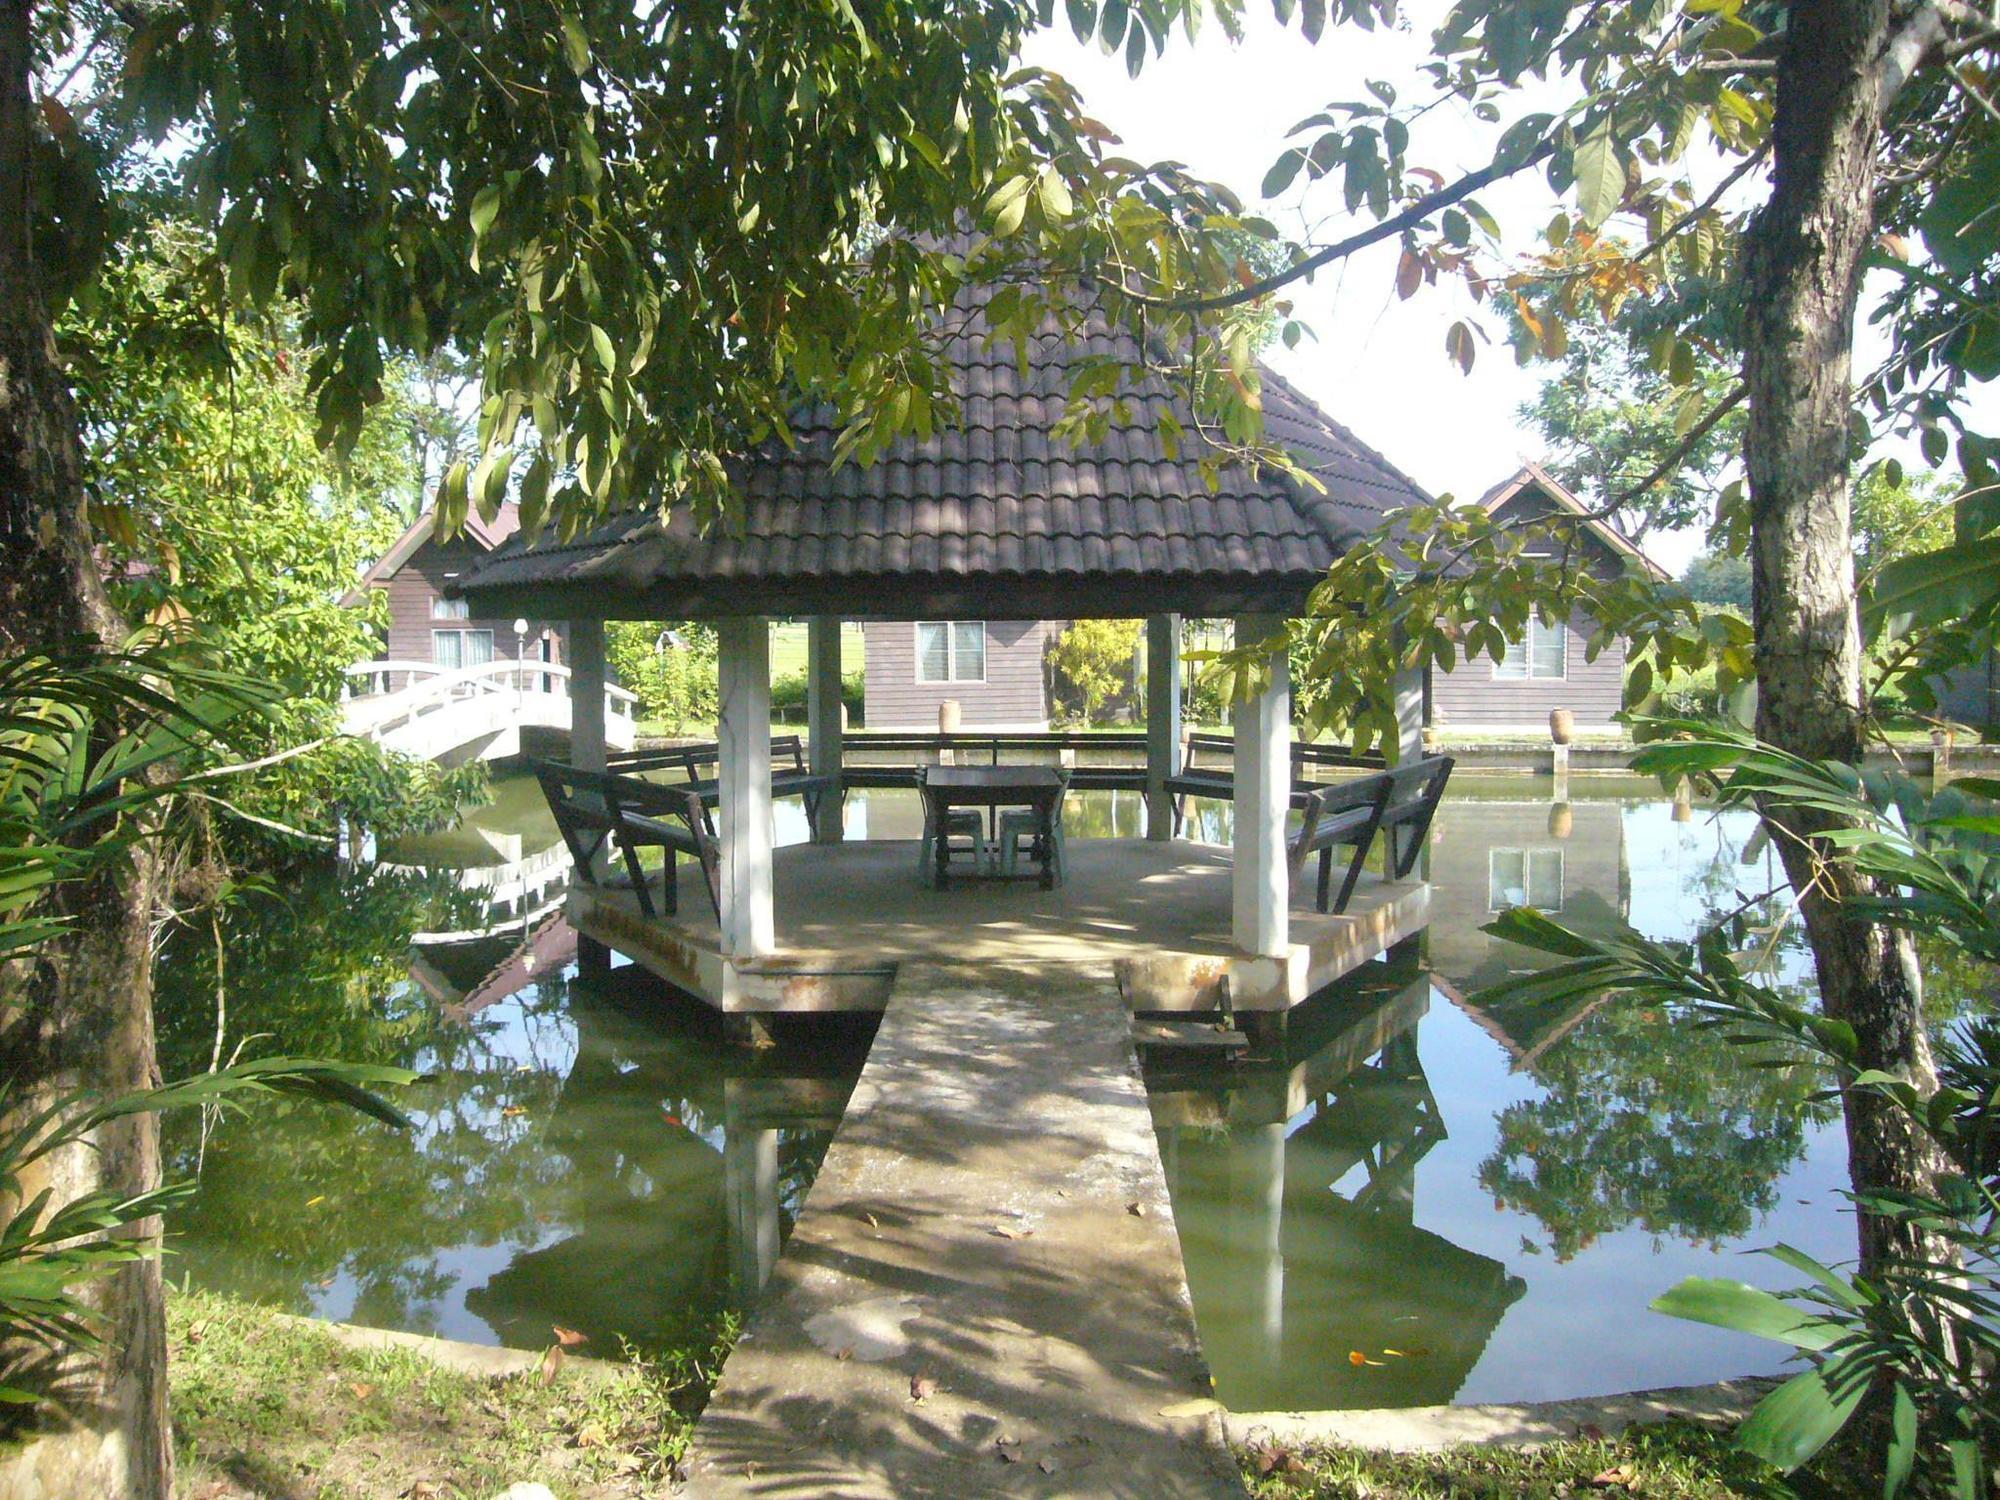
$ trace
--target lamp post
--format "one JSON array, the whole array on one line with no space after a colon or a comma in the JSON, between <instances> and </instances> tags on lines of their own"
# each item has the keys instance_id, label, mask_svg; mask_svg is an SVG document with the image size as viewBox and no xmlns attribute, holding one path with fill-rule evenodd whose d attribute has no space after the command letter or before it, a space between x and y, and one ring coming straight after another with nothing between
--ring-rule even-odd
<instances>
[{"instance_id":1,"label":"lamp post","mask_svg":"<svg viewBox=\"0 0 2000 1500\"><path fill-rule=\"evenodd\" d=\"M530 623L524 618L516 618L513 623L513 628L517 638L517 667L516 678L517 694L526 692L528 687L525 671L525 641Z\"/></svg>"}]
</instances>

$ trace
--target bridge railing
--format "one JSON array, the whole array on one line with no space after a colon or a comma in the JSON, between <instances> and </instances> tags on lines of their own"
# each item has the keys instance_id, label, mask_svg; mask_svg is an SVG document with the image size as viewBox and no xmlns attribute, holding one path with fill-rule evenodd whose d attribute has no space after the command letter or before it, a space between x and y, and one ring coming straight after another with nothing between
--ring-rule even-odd
<instances>
[{"instance_id":1,"label":"bridge railing","mask_svg":"<svg viewBox=\"0 0 2000 1500\"><path fill-rule=\"evenodd\" d=\"M423 717L471 700L538 695L568 698L572 670L566 665L542 661L497 659L469 667L445 668L433 663L392 659L359 663L345 669L348 732L379 737ZM635 693L608 683L604 689L607 714L630 720L638 700ZM404 680L401 687L390 686L398 675Z\"/></svg>"}]
</instances>

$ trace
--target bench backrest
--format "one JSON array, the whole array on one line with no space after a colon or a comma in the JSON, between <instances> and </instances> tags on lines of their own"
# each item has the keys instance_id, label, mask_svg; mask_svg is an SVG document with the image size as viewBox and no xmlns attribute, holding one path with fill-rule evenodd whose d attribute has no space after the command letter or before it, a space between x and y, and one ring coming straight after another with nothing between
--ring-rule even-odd
<instances>
[{"instance_id":1,"label":"bench backrest","mask_svg":"<svg viewBox=\"0 0 2000 1500\"><path fill-rule=\"evenodd\" d=\"M1290 751L1295 777L1308 766L1379 770L1386 768L1385 758L1378 753L1358 754L1345 747L1295 740ZM1218 769L1233 765L1235 743L1233 735L1206 732L1191 732L1185 736L1183 775L1201 769L1201 757L1205 755L1220 759L1223 764Z\"/></svg>"},{"instance_id":2,"label":"bench backrest","mask_svg":"<svg viewBox=\"0 0 2000 1500\"><path fill-rule=\"evenodd\" d=\"M705 779L704 772L713 772L719 765L719 743L712 741L684 745L622 752L606 758L608 770L629 774L661 770L678 770L691 782ZM791 770L806 770L805 746L801 735L773 736L771 743L771 759L774 766L789 760Z\"/></svg>"}]
</instances>

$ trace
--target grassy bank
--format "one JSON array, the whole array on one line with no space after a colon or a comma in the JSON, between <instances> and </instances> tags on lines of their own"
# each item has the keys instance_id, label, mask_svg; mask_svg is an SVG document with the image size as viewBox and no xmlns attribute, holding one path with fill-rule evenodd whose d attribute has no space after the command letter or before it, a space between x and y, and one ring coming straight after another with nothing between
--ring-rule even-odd
<instances>
[{"instance_id":1,"label":"grassy bank","mask_svg":"<svg viewBox=\"0 0 2000 1500\"><path fill-rule=\"evenodd\" d=\"M1386 1454L1341 1447L1298 1449L1256 1445L1239 1455L1252 1494L1259 1500L1554 1500L1595 1496L1643 1496L1650 1500L1709 1500L1713 1497L1754 1496L1769 1500L1860 1500L1882 1494L1867 1452L1828 1452L1807 1471L1786 1478L1734 1446L1728 1429L1687 1421L1672 1421L1630 1429L1616 1438L1579 1438L1529 1451L1466 1446L1439 1453Z\"/></svg>"},{"instance_id":2,"label":"grassy bank","mask_svg":"<svg viewBox=\"0 0 2000 1500\"><path fill-rule=\"evenodd\" d=\"M169 1297L170 1387L182 1495L209 1500L343 1500L347 1497L407 1496L483 1500L517 1481L541 1481L562 1497L595 1500L657 1495L665 1487L719 1364L720 1350L663 1364L631 1364L602 1379L575 1366L497 1379L452 1371L411 1350L354 1350L323 1329L232 1299L185 1291Z\"/></svg>"}]
</instances>

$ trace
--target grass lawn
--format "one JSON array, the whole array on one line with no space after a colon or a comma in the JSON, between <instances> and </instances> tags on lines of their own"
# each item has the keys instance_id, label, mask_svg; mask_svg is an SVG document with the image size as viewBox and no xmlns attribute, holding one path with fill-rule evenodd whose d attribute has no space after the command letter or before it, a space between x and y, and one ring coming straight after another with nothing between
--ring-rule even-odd
<instances>
[{"instance_id":1,"label":"grass lawn","mask_svg":"<svg viewBox=\"0 0 2000 1500\"><path fill-rule=\"evenodd\" d=\"M674 1364L630 1365L606 1379L572 1369L495 1379L452 1371L413 1351L351 1349L324 1330L236 1300L186 1290L169 1296L170 1394L182 1494L202 1500L324 1500L384 1496L485 1500L516 1481L539 1481L573 1500L612 1500L663 1493L722 1357L722 1348Z\"/></svg>"},{"instance_id":2,"label":"grass lawn","mask_svg":"<svg viewBox=\"0 0 2000 1500\"><path fill-rule=\"evenodd\" d=\"M1530 1451L1468 1446L1439 1453L1396 1455L1339 1447L1292 1450L1280 1447L1254 1447L1238 1454L1252 1494L1259 1500L1551 1500L1590 1496L1643 1496L1650 1500L1699 1500L1726 1496L1796 1497L1800 1500L1858 1500L1881 1495L1880 1470L1861 1453L1827 1451L1811 1469L1783 1479L1767 1465L1736 1448L1727 1429L1684 1420L1632 1428L1616 1438L1579 1438Z\"/></svg>"},{"instance_id":3,"label":"grass lawn","mask_svg":"<svg viewBox=\"0 0 2000 1500\"><path fill-rule=\"evenodd\" d=\"M339 1500L384 1496L431 1500L486 1500L516 1481L539 1481L564 1500L616 1500L667 1493L735 1329L719 1327L713 1348L665 1362L627 1364L608 1374L572 1366L494 1379L448 1369L411 1349L353 1349L327 1329L230 1298L186 1290L169 1296L170 1395L182 1495L192 1500ZM1686 1500L1733 1496L1852 1500L1880 1494L1877 1434L1857 1434L1781 1485L1773 1470L1735 1448L1726 1429L1673 1420L1608 1438L1580 1438L1530 1451L1468 1446L1436 1454L1391 1455L1343 1447L1252 1446L1237 1455L1256 1500L1557 1500L1594 1495Z\"/></svg>"},{"instance_id":4,"label":"grass lawn","mask_svg":"<svg viewBox=\"0 0 2000 1500\"><path fill-rule=\"evenodd\" d=\"M803 621L775 623L770 634L770 675L775 680L790 675L801 675L806 671L808 625ZM847 623L842 625L841 646L843 672L852 672L864 666L864 630L859 623Z\"/></svg>"}]
</instances>

